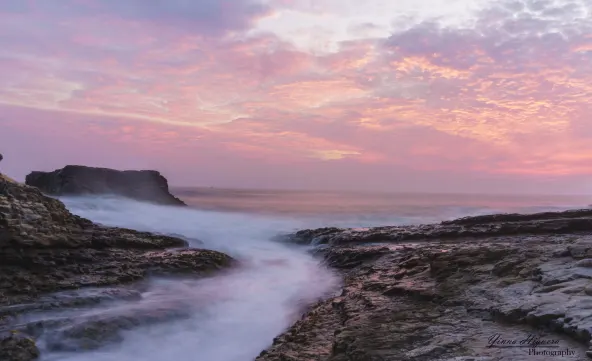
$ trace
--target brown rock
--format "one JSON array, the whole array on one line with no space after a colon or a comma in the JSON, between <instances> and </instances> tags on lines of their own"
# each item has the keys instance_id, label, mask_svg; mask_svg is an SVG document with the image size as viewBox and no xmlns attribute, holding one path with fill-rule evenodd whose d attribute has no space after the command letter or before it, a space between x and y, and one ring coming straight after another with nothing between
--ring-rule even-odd
<instances>
[{"instance_id":1,"label":"brown rock","mask_svg":"<svg viewBox=\"0 0 592 361\"><path fill-rule=\"evenodd\" d=\"M19 333L14 333L3 338L0 335L0 360L5 361L30 361L38 359L40 354L34 340Z\"/></svg>"},{"instance_id":2,"label":"brown rock","mask_svg":"<svg viewBox=\"0 0 592 361\"><path fill-rule=\"evenodd\" d=\"M38 188L0 180L0 306L34 298L45 293L88 286L101 286L125 283L141 279L150 274L191 273L202 275L230 266L234 261L231 257L215 251L192 249L180 251L166 251L169 247L186 247L187 242L178 238L125 229L99 226L86 219L71 214L61 201L43 195Z\"/></svg>"},{"instance_id":3,"label":"brown rock","mask_svg":"<svg viewBox=\"0 0 592 361\"><path fill-rule=\"evenodd\" d=\"M557 234L573 234L585 232L592 232L592 209L542 213L530 215L510 214L504 214L462 218L458 220L448 221L437 224L425 224L409 226L394 226L360 229L323 228L310 230L302 230L293 234L281 236L281 240L302 244L310 244L345 245L375 243L395 243L415 241L442 240L450 240L472 238L486 238L499 236ZM578 249L582 257L586 257L587 252ZM592 251L592 244L587 248Z\"/></svg>"},{"instance_id":4,"label":"brown rock","mask_svg":"<svg viewBox=\"0 0 592 361\"><path fill-rule=\"evenodd\" d=\"M342 273L344 284L341 294L318 303L259 356L256 361L302 360L313 361L390 361L465 360L526 361L534 358L522 347L488 347L488 340L495 335L520 342L531 336L559 342L561 351L569 350L573 359L584 359L591 337L592 324L589 317L592 312L592 273L587 257L592 244L592 233L583 230L590 220L584 212L568 212L536 217L487 217L445 225L431 225L400 227L383 227L365 230L340 229L299 232L299 237L324 237L325 246L315 253ZM392 244L394 239L416 238L417 242ZM494 220L495 224L483 224L477 222ZM377 239L383 239L382 244L371 244Z\"/></svg>"},{"instance_id":5,"label":"brown rock","mask_svg":"<svg viewBox=\"0 0 592 361\"><path fill-rule=\"evenodd\" d=\"M44 350L66 350L73 351L99 347L106 343L120 340L121 331L148 324L167 321L173 318L186 316L190 305L181 303L138 309L122 314L103 312L98 316L85 319L73 316L22 323L18 318L25 313L92 305L111 300L138 299L139 292L129 289L104 287L128 284L151 275L190 275L194 277L203 277L233 265L235 261L225 254L210 250L186 248L187 242L179 238L126 229L100 226L86 219L71 214L59 200L45 196L38 188L0 179L0 331L15 329L43 338ZM0 361L32 361L40 355L33 340L19 333L0 337Z\"/></svg>"}]
</instances>

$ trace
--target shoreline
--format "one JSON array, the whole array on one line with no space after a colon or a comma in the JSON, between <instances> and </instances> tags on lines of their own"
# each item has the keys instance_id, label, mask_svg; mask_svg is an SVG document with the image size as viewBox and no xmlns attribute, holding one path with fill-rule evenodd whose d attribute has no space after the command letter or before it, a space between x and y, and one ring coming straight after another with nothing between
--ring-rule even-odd
<instances>
[{"instance_id":1,"label":"shoreline","mask_svg":"<svg viewBox=\"0 0 592 361\"><path fill-rule=\"evenodd\" d=\"M523 339L529 334L536 334L561 344L571 350L569 354L579 361L591 356L592 316L592 209L532 214L503 214L468 217L432 224L355 229L325 228L305 230L280 237L281 241L324 246L313 251L325 264L341 273L345 284L340 295L318 303L258 357L256 361L305 360L449 360L512 361L533 359L524 349L508 347L487 347L488 336L499 334L504 338Z\"/></svg>"},{"instance_id":2,"label":"shoreline","mask_svg":"<svg viewBox=\"0 0 592 361\"><path fill-rule=\"evenodd\" d=\"M106 227L71 213L61 201L44 195L39 189L1 177L0 182L0 361L30 361L39 359L40 350L33 339L48 333L56 336L45 341L47 347L76 351L102 347L106 343L119 340L121 331L141 325L167 321L171 317L179 317L181 305L172 305L164 311L137 312L123 317L117 315L101 319L78 319L23 321L19 319L21 315L49 310L64 310L124 299L137 299L140 293L124 286L135 285L153 275L175 275L205 278L232 268L238 263L235 259L221 252L198 248L189 248L187 241L181 238L115 227Z\"/></svg>"},{"instance_id":3,"label":"shoreline","mask_svg":"<svg viewBox=\"0 0 592 361\"><path fill-rule=\"evenodd\" d=\"M358 359L366 361L409 360L449 360L514 361L526 356L517 349L500 347L487 348L487 334L500 334L503 338L522 339L526 333L545 330L551 333L539 337L557 337L557 342L584 358L591 337L592 321L588 324L586 312L592 314L592 208L530 214L497 214L467 217L437 223L365 228L328 228L306 229L277 237L276 241L305 245L317 245L311 252L327 266L339 273L343 281L340 294L306 307L307 312L259 355L258 361L302 360L335 361ZM12 219L4 226L12 235L11 243L2 245L3 259L0 275L4 281L0 294L7 298L0 309L0 327L9 330L14 316L35 309L71 307L69 299L52 298L56 291L102 287L102 291L74 301L91 303L138 297L132 288L149 273L178 273L200 277L232 267L234 260L219 252L185 248L188 243L178 238L97 225L71 214L60 201L43 195L35 188L3 179L3 197L7 202L0 211L5 219ZM115 340L112 336L136 323L164 322L169 316L154 317L148 313L135 315L123 322L111 318L108 323L86 324L92 331L90 336L80 328L70 332L96 348ZM36 346L29 341L48 325L41 324L20 330L18 334L0 335L2 347L26 356L8 356L7 361L35 361ZM86 266L92 258L115 267L93 280L87 277L98 272ZM32 293L16 283L10 287L12 276L21 274L30 286L44 286ZM49 273L41 278L26 265L45 268ZM64 228L68 231L52 236L52 230ZM53 276L58 283L43 285ZM31 302L13 309L10 304ZM182 251L171 251L169 247L180 247ZM172 317L183 317L171 309ZM26 224L35 224L35 232Z\"/></svg>"}]
</instances>

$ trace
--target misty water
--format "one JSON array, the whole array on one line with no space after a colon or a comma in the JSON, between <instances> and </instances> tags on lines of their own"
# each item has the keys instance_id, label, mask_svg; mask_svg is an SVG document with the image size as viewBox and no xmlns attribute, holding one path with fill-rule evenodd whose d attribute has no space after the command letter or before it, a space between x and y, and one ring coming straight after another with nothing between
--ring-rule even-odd
<instances>
[{"instance_id":1,"label":"misty water","mask_svg":"<svg viewBox=\"0 0 592 361\"><path fill-rule=\"evenodd\" d=\"M51 352L43 354L42 361L168 361L250 361L271 344L272 340L298 318L308 305L339 290L339 278L310 255L305 247L298 247L273 241L272 236L305 228L336 225L340 226L359 227L430 222L462 216L503 211L519 211L528 212L585 207L590 200L575 197L551 198L547 197L501 198L415 195L399 196L380 195L211 190L181 190L177 193L193 207L185 208L157 206L113 197L62 199L72 212L102 224L183 236L190 241L191 246L222 251L241 261L240 267L206 279L182 278L165 278L151 279L138 288L141 297L83 308L36 315L40 319L76 318L81 321L97 316L114 317L135 312L165 312L174 311L170 321L126 330L121 340L94 351L80 352ZM43 346L45 335L38 341Z\"/></svg>"}]
</instances>

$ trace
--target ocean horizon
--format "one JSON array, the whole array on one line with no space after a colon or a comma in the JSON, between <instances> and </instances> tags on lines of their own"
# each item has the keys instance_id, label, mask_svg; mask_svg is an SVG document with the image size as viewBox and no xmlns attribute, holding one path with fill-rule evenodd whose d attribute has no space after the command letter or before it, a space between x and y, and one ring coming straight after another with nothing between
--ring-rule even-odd
<instances>
[{"instance_id":1,"label":"ocean horizon","mask_svg":"<svg viewBox=\"0 0 592 361\"><path fill-rule=\"evenodd\" d=\"M21 322L57 322L65 319L81 325L151 312L182 312L183 316L152 325L134 327L122 333L119 341L94 350L80 350L76 339L69 336L67 329L42 335L37 342L44 355L39 361L130 361L134 360L159 361L170 359L178 361L210 360L217 361L251 361L280 334L301 316L306 307L339 292L342 281L339 275L310 253L311 246L299 246L277 241L276 236L304 229L333 226L344 227L366 227L428 223L481 214L519 212L530 213L588 207L590 199L572 196L522 196L403 194L334 191L330 192L314 191L243 190L195 187L171 190L190 207L175 207L152 204L115 196L91 196L59 197L71 212L100 224L181 237L187 240L190 247L207 249L228 254L240 263L240 267L202 279L166 277L152 277L141 283L138 297L68 310L46 311L24 316ZM84 297L85 292L102 292L82 289L74 291L74 297ZM120 285L123 290L132 286Z\"/></svg>"},{"instance_id":2,"label":"ocean horizon","mask_svg":"<svg viewBox=\"0 0 592 361\"><path fill-rule=\"evenodd\" d=\"M592 201L592 195L539 195L455 193L390 192L370 191L347 191L259 189L202 187L172 187L171 192L182 199L193 208L209 211L256 214L286 218L313 219L321 219L327 223L315 222L319 227L335 225L346 226L350 223L365 227L436 222L469 216L498 213L532 213L589 208Z\"/></svg>"}]
</instances>

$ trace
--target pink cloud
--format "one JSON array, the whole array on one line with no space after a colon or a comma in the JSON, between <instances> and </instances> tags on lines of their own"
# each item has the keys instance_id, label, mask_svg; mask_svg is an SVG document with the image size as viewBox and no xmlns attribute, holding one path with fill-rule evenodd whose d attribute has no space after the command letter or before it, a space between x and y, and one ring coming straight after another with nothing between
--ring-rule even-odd
<instances>
[{"instance_id":1,"label":"pink cloud","mask_svg":"<svg viewBox=\"0 0 592 361\"><path fill-rule=\"evenodd\" d=\"M0 7L0 29L6 36L0 39L0 100L3 104L0 137L8 166L17 177L32 169L58 168L67 163L87 163L116 167L147 166L169 171L179 183L201 182L205 170L207 182L225 182L235 178L235 185L272 182L287 186L296 180L285 178L286 174L317 174L319 184L339 183L343 187L388 187L373 177L399 179L408 186L440 184L432 179L435 172L451 179L481 178L483 190L492 177L505 177L501 185L535 177L561 177L566 185L592 173L589 145L592 127L587 118L592 102L592 24L586 20L566 21L579 13L576 5L559 8L530 2L521 8L504 2L480 14L474 29L447 28L427 21L383 39L365 39L343 42L339 50L329 54L311 54L271 33L245 34L258 18L270 13L273 9L244 0L232 8L224 7L225 2L199 1L184 8L181 1L155 2L138 12L134 2L75 1L65 10L50 2L30 2L31 8L10 1ZM20 142L28 138L35 140L35 148L24 149ZM262 168L275 174L262 181ZM315 186L313 181L300 179L303 186ZM366 174L344 177L346 171ZM8 160L15 157L23 160L21 165ZM53 139L45 134L51 131L59 133ZM399 169L390 173L379 167ZM219 20L215 25L206 15ZM231 165L242 172L233 174Z\"/></svg>"}]
</instances>

